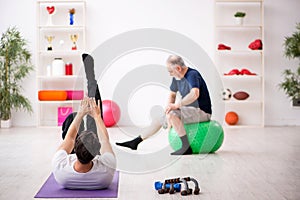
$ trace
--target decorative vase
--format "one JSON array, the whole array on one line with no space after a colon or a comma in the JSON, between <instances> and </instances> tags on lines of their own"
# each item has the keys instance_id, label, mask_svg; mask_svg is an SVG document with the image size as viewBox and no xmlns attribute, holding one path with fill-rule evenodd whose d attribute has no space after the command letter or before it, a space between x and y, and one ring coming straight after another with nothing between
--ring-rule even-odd
<instances>
[{"instance_id":1,"label":"decorative vase","mask_svg":"<svg viewBox=\"0 0 300 200\"><path fill-rule=\"evenodd\" d=\"M48 26L52 26L53 25L52 21L52 17L55 13L55 7L53 6L47 6L46 8L48 12L48 19L47 24Z\"/></svg>"},{"instance_id":2,"label":"decorative vase","mask_svg":"<svg viewBox=\"0 0 300 200\"><path fill-rule=\"evenodd\" d=\"M70 22L69 24L72 25L74 24L74 14L71 13L69 14Z\"/></svg>"},{"instance_id":3,"label":"decorative vase","mask_svg":"<svg viewBox=\"0 0 300 200\"><path fill-rule=\"evenodd\" d=\"M69 9L69 24L72 25L74 24L74 20L75 8L71 8L73 9Z\"/></svg>"},{"instance_id":4,"label":"decorative vase","mask_svg":"<svg viewBox=\"0 0 300 200\"><path fill-rule=\"evenodd\" d=\"M238 25L243 25L243 19L245 18L241 17L235 17L235 24Z\"/></svg>"},{"instance_id":5,"label":"decorative vase","mask_svg":"<svg viewBox=\"0 0 300 200\"><path fill-rule=\"evenodd\" d=\"M12 125L12 120L10 119L6 120L1 120L1 128L10 128Z\"/></svg>"}]
</instances>

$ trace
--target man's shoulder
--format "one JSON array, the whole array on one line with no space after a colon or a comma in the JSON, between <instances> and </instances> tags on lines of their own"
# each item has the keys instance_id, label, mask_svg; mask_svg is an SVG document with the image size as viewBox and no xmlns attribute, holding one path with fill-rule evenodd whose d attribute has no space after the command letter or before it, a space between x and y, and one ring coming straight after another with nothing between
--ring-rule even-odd
<instances>
[{"instance_id":1,"label":"man's shoulder","mask_svg":"<svg viewBox=\"0 0 300 200\"><path fill-rule=\"evenodd\" d=\"M54 169L63 167L70 164L72 162L76 159L76 155L74 154L66 154L68 153L64 150L58 150L54 155L52 159L52 165Z\"/></svg>"},{"instance_id":2,"label":"man's shoulder","mask_svg":"<svg viewBox=\"0 0 300 200\"><path fill-rule=\"evenodd\" d=\"M66 151L62 149L61 149L57 151L56 151L53 157L53 160L57 160L55 161L60 160L63 158L66 158L68 155Z\"/></svg>"},{"instance_id":3,"label":"man's shoulder","mask_svg":"<svg viewBox=\"0 0 300 200\"><path fill-rule=\"evenodd\" d=\"M93 159L94 163L96 166L100 166L102 167L103 165L107 166L111 168L116 168L116 160L115 156L111 153L109 152L107 152L101 155L98 155Z\"/></svg>"},{"instance_id":4,"label":"man's shoulder","mask_svg":"<svg viewBox=\"0 0 300 200\"><path fill-rule=\"evenodd\" d=\"M190 66L187 72L187 75L195 75L200 76L200 72L197 70L193 68L190 68Z\"/></svg>"}]
</instances>

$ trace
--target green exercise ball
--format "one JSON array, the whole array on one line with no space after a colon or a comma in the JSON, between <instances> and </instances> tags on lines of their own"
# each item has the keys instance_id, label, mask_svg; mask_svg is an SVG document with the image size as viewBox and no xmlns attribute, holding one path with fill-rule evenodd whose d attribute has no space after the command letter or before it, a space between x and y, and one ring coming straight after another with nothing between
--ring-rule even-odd
<instances>
[{"instance_id":1,"label":"green exercise ball","mask_svg":"<svg viewBox=\"0 0 300 200\"><path fill-rule=\"evenodd\" d=\"M184 125L190 145L192 149L194 154L205 153L212 153L218 150L221 146L223 142L224 138L224 134L222 126L216 121L212 120L210 121L197 123L187 124ZM180 138L174 129L175 128L171 128L169 132L169 137L168 137L170 145L175 151L181 148L182 147L182 143Z\"/></svg>"}]
</instances>

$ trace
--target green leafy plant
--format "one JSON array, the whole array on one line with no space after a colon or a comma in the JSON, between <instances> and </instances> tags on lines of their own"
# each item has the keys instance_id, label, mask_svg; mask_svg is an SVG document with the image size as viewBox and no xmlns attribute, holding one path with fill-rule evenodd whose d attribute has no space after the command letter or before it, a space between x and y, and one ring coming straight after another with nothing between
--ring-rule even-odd
<instances>
[{"instance_id":1,"label":"green leafy plant","mask_svg":"<svg viewBox=\"0 0 300 200\"><path fill-rule=\"evenodd\" d=\"M22 109L28 112L32 113L32 108L29 100L21 94L21 83L26 76L34 69L30 62L31 54L26 48L27 43L25 39L21 35L21 34L16 27L11 27L13 28L8 28L6 32L2 33L0 44L0 117L2 120L6 120L10 119L11 115L11 110L14 109L18 110Z\"/></svg>"},{"instance_id":2,"label":"green leafy plant","mask_svg":"<svg viewBox=\"0 0 300 200\"><path fill-rule=\"evenodd\" d=\"M297 23L296 26L296 31L291 35L293 36L285 37L284 45L284 48L285 56L290 59L295 58L296 58L300 57L300 23Z\"/></svg>"},{"instance_id":3,"label":"green leafy plant","mask_svg":"<svg viewBox=\"0 0 300 200\"><path fill-rule=\"evenodd\" d=\"M294 72L290 69L288 69L284 70L283 75L284 79L279 85L279 86L286 94L288 96L292 99L296 99L300 98L300 65L296 71L297 72ZM291 35L293 36L285 37L284 44L284 55L289 59L300 58L300 23L296 23L296 31Z\"/></svg>"},{"instance_id":4,"label":"green leafy plant","mask_svg":"<svg viewBox=\"0 0 300 200\"><path fill-rule=\"evenodd\" d=\"M286 94L288 96L292 99L296 99L300 98L300 68L299 66L296 72L294 72L289 69L284 70L283 74L284 78L284 79L279 85L279 86Z\"/></svg>"},{"instance_id":5,"label":"green leafy plant","mask_svg":"<svg viewBox=\"0 0 300 200\"><path fill-rule=\"evenodd\" d=\"M245 12L241 12L239 11L235 13L234 17L245 17L246 15L246 13Z\"/></svg>"}]
</instances>

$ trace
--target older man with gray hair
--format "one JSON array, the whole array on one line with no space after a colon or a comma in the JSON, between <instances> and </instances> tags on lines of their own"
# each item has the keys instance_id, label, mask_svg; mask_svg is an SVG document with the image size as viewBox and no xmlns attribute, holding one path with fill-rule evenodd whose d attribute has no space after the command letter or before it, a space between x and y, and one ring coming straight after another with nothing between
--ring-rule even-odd
<instances>
[{"instance_id":1,"label":"older man with gray hair","mask_svg":"<svg viewBox=\"0 0 300 200\"><path fill-rule=\"evenodd\" d=\"M177 55L172 55L168 57L166 64L168 72L173 78L170 87L170 92L167 106L165 110L165 115L164 120L153 120L152 124L147 128L145 130L143 134L133 140L121 143L116 143L117 145L130 148L133 150L137 149L139 143L153 135L162 127L168 128L173 127L178 134L182 142L182 148L170 154L173 155L185 155L193 153L185 131L184 124L201 122L210 120L212 112L211 107L211 102L209 92L206 84L200 73L196 70L186 66L182 58ZM179 92L181 98L177 101L177 92Z\"/></svg>"}]
</instances>

